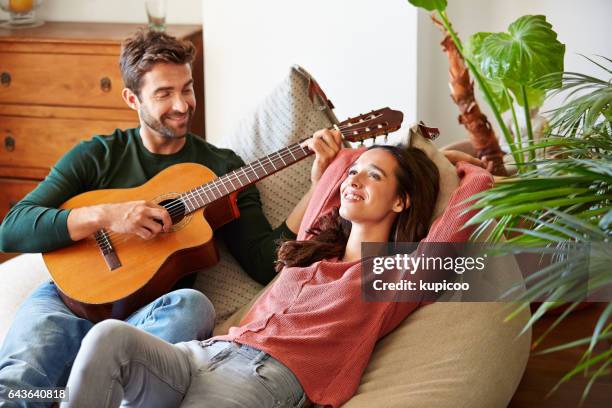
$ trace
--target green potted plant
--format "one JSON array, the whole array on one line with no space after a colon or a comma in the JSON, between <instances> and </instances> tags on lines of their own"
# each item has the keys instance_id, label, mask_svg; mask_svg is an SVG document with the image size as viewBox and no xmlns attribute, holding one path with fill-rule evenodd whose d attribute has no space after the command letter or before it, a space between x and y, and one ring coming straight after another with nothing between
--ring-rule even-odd
<instances>
[{"instance_id":1,"label":"green potted plant","mask_svg":"<svg viewBox=\"0 0 612 408\"><path fill-rule=\"evenodd\" d=\"M482 210L469 223L482 223L475 234L481 234L490 223L498 223L487 240L498 242L505 232L519 233L506 241L512 245L562 247L571 244L584 244L590 246L588 253L581 253L582 259L574 259L569 274L566 259L558 259L528 278L528 282L538 282L521 297L524 307L538 299L545 299L534 313L528 325L532 325L548 311L561 305L567 306L553 324L534 344L535 347L576 308L584 301L584 286L587 282L590 293L612 285L612 252L609 247L612 236L612 60L601 57L610 67L590 60L604 70L609 78L600 79L582 74L570 72L562 74L563 87L551 93L565 93L571 98L553 111L549 135L539 143L527 147L522 151L544 151L544 156L533 170L498 182L492 189L474 197L478 200L474 207ZM594 355L595 345L612 338L612 303L608 303L603 309L593 332L592 336L542 351L548 353L588 344L588 348L579 364L562 378L555 388L581 372L590 377L582 398L586 398L593 384L600 376L609 374L612 361L612 347ZM549 80L545 75L540 81Z\"/></svg>"},{"instance_id":2,"label":"green potted plant","mask_svg":"<svg viewBox=\"0 0 612 408\"><path fill-rule=\"evenodd\" d=\"M548 311L563 304L565 308L550 328L533 343L535 347L564 319L583 302L585 278L591 290L612 286L612 254L609 248L612 228L612 60L603 57L598 61L590 60L605 72L606 78L601 79L573 72L563 73L564 48L544 16L523 16L513 22L505 33L476 33L463 45L454 31L446 13L447 0L408 0L411 4L429 10L451 40L446 42L445 49L454 46L483 93L509 146L519 171L514 177L499 180L493 188L476 196L475 207L481 210L471 223L480 225L475 232L474 239L495 225L486 238L490 242L498 242L505 237L510 244L556 248L574 244L590 244L591 248L588 269L574 259L569 274L567 266L571 260L553 257L550 263L526 279L534 283L520 299L524 308L534 301L544 299L534 313L525 331ZM590 377L582 397L584 401L596 379L611 372L612 348L608 347L596 354L594 346L612 338L612 303L608 303L603 309L591 336L539 352L549 353L588 344L582 360L562 378L552 391L577 374L582 373ZM530 108L541 106L547 94L567 96L562 105L551 112L551 121L545 139L534 141L529 112ZM522 108L526 124L526 145L523 144L514 103ZM501 115L505 110L510 110L517 138L513 138ZM466 87L466 78L456 77L464 80L456 88ZM449 51L452 75L454 62ZM520 309L507 317L512 318Z\"/></svg>"}]
</instances>

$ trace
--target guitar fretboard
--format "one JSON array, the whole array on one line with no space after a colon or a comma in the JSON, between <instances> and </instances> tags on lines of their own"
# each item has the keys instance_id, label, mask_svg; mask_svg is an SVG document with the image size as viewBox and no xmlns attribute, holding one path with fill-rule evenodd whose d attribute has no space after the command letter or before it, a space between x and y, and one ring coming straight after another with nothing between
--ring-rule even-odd
<instances>
[{"instance_id":1,"label":"guitar fretboard","mask_svg":"<svg viewBox=\"0 0 612 408\"><path fill-rule=\"evenodd\" d=\"M197 187L181 195L180 198L183 202L186 208L186 213L190 213L234 192L238 191L276 172L305 158L313 153L306 147L301 147L299 143L296 143L230 172L212 181Z\"/></svg>"}]
</instances>

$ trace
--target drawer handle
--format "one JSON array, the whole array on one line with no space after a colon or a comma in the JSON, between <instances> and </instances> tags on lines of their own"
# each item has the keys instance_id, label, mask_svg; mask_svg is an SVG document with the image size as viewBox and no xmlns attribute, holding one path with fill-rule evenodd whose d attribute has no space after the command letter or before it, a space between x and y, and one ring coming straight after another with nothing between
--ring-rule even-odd
<instances>
[{"instance_id":1,"label":"drawer handle","mask_svg":"<svg viewBox=\"0 0 612 408\"><path fill-rule=\"evenodd\" d=\"M15 139L11 136L9 135L5 137L4 144L6 150L10 152L14 151L15 149Z\"/></svg>"},{"instance_id":2,"label":"drawer handle","mask_svg":"<svg viewBox=\"0 0 612 408\"><path fill-rule=\"evenodd\" d=\"M3 84L1 85L6 87L10 86L11 80L11 76L9 72L2 72L0 75L0 83Z\"/></svg>"},{"instance_id":3,"label":"drawer handle","mask_svg":"<svg viewBox=\"0 0 612 408\"><path fill-rule=\"evenodd\" d=\"M100 87L103 92L110 92L112 85L111 79L107 77L103 77L100 81Z\"/></svg>"}]
</instances>

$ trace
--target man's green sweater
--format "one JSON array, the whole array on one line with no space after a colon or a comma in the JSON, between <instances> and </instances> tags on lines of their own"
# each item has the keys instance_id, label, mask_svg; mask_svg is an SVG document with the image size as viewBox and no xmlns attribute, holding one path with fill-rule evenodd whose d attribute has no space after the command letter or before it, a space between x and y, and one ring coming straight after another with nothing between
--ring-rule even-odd
<instances>
[{"instance_id":1,"label":"man's green sweater","mask_svg":"<svg viewBox=\"0 0 612 408\"><path fill-rule=\"evenodd\" d=\"M118 129L109 136L95 136L92 140L81 142L61 158L48 175L36 188L10 210L0 228L0 250L6 252L45 252L72 244L67 227L67 218L70 210L58 209L68 199L82 192L99 189L128 188L139 186L167 167L178 163L193 162L206 166L219 176L245 164L232 150L218 148L191 134L186 135L186 142L181 151L168 155L150 153L144 146L138 128L123 131ZM264 285L274 277L274 262L276 258L276 242L281 236L292 239L296 237L285 223L273 230L263 214L259 193L254 185L239 193L237 202L241 217L220 228L215 235L223 239L232 254L252 278Z\"/></svg>"}]
</instances>

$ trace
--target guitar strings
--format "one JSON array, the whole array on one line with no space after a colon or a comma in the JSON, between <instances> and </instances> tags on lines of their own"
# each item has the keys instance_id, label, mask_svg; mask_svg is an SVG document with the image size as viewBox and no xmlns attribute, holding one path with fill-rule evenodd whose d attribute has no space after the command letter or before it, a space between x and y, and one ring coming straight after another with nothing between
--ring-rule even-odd
<instances>
[{"instance_id":1,"label":"guitar strings","mask_svg":"<svg viewBox=\"0 0 612 408\"><path fill-rule=\"evenodd\" d=\"M180 215L183 211L183 207L188 210L188 203L192 205L192 199L199 205L198 197L203 200L202 192L210 202L202 204L200 208L217 200L230 193L225 184L228 180L234 189L232 192L236 190L233 181L237 182L244 177L251 183L249 175L261 178L258 174L254 166L259 165L265 172L269 174L264 165L263 161L267 160L271 164L275 171L280 167L282 162L283 168L287 166L285 160L291 157L295 160L294 154L300 150L308 156L312 154L313 152L297 143L279 151L270 154L263 158L247 164L201 186L195 188L174 199L175 203L166 208L171 218ZM104 231L104 243L96 243L102 248L111 249L113 245L125 240L115 240L112 245L109 241L112 238L116 238L118 235L123 236L130 234ZM344 129L350 128L350 132L340 132L345 137L354 135L354 131L370 128L377 129L377 126L366 126L358 127L354 125L347 125ZM215 197L214 188L218 191L221 197ZM226 190L225 195L221 190L219 184ZM211 200L207 193L211 193L213 200ZM241 187L245 186L241 183ZM198 195L196 198L196 191Z\"/></svg>"},{"instance_id":2,"label":"guitar strings","mask_svg":"<svg viewBox=\"0 0 612 408\"><path fill-rule=\"evenodd\" d=\"M266 173L267 171L262 163L267 158L272 165L276 170L279 158L286 166L285 160L296 151L300 149L306 149L302 147L297 143L282 150L282 155L278 152L271 153L266 157L244 166L214 180L206 184L206 186L200 186L187 192L182 194L183 201L177 198L176 203L165 208L173 216L179 215L182 208L186 203L184 201L190 201L194 200L199 204L198 198L194 194L199 193L198 197L202 197L201 193L204 193L209 201L208 192L215 198L211 202L216 200L214 188L222 195L220 197L229 193L224 181L229 181L231 185L235 188L233 181L239 182L242 176L246 176L250 184L250 178L254 173L255 177L259 176L256 171L254 165L259 165ZM362 127L348 124L347 128L351 128L353 135L355 131L368 128L368 126ZM226 194L222 192L220 186L226 190ZM238 170L242 170L242 175L238 175ZM343 132L341 132L344 137L348 136ZM305 153L312 154L309 150ZM273 157L276 153L277 157ZM178 212L171 212L174 210Z\"/></svg>"},{"instance_id":3,"label":"guitar strings","mask_svg":"<svg viewBox=\"0 0 612 408\"><path fill-rule=\"evenodd\" d=\"M204 194L209 202L204 204L208 204L230 193L225 184L228 180L236 192L235 186L239 185L241 189L246 184L238 181L248 179L248 184L252 183L251 178L261 177L258 172L255 166L258 166L268 174L271 170L265 169L263 161L267 160L275 170L286 164L286 159L293 158L295 161L295 154L301 150L309 156L312 152L296 143L288 148L281 154L278 152L273 153L264 158L236 169L218 178L184 193L175 199L177 203L173 204L166 208L172 217L181 214L173 210L182 210L183 206L193 205L193 201L199 203L196 192L200 193L198 197L203 200ZM220 184L226 190L226 194L221 191ZM214 198L211 200L208 192ZM216 194L222 194L218 198Z\"/></svg>"},{"instance_id":4,"label":"guitar strings","mask_svg":"<svg viewBox=\"0 0 612 408\"><path fill-rule=\"evenodd\" d=\"M179 215L183 212L183 206L187 210L190 203L193 207L192 201L199 202L195 195L195 189L203 192L209 202L205 202L202 206L209 204L219 199L225 195L219 187L219 183L228 191L224 181L229 180L232 185L235 188L233 181L242 188L245 184L237 181L247 179L247 184L251 184L251 178L256 177L260 177L253 165L259 165L266 173L267 171L262 161L267 159L274 169L281 168L283 164L286 165L285 159L291 158L296 159L294 153L298 153L300 150L307 155L300 158L300 159L314 153L297 143L284 149L282 155L278 152L273 153L264 158L246 165L222 176L203 185L189 191L176 198L176 202L166 208L171 217ZM119 235L126 235L125 233L109 232L104 231L106 236L109 240ZM208 192L213 197L213 201L209 198ZM198 198L203 199L203 195L201 193ZM222 195L216 198L216 194ZM218 193L214 191L215 187ZM105 248L111 248L105 245Z\"/></svg>"},{"instance_id":5,"label":"guitar strings","mask_svg":"<svg viewBox=\"0 0 612 408\"><path fill-rule=\"evenodd\" d=\"M264 160L267 159L275 170L277 170L277 164L280 166L279 158L286 167L285 159L292 155L295 160L293 152L300 150L308 156L313 153L300 145L299 142L280 151L271 154L259 160L244 166L214 180L204 185L186 192L182 196L175 199L176 203L169 205L166 209L171 217L183 214L183 207L187 208L189 204L193 205L192 200L196 201L200 208L223 197L230 193L226 185L226 181L230 181L235 192L236 190L232 180L238 181L244 175L251 184L250 174L261 178L253 165L258 165L269 175L268 171L264 166ZM118 233L113 231L109 232L104 231L104 241L96 243L103 249L111 249L112 245L110 239L115 238L119 235L124 236L124 233ZM206 199L210 202L201 205L196 197L196 190L198 193L198 197L203 199L202 193L206 194ZM118 240L114 239L115 244L126 240L124 239ZM226 191L225 195L219 186L220 184ZM215 188L221 196L216 198ZM208 195L209 191L213 197L212 201ZM243 172L240 176L240 170ZM241 187L244 187L241 181Z\"/></svg>"},{"instance_id":6,"label":"guitar strings","mask_svg":"<svg viewBox=\"0 0 612 408\"><path fill-rule=\"evenodd\" d=\"M215 199L211 201L216 201L214 189L215 187L221 196L218 198L230 193L225 184L225 180L229 181L231 185L235 188L233 181L239 181L241 176L237 176L237 169L232 172L220 177L209 183L206 184L210 187L201 186L191 190L188 192L183 194L184 198L190 201L194 199L199 206L199 202L195 195L195 190L198 190L199 198L201 196L200 192L203 192L209 200L208 193L209 191ZM294 149L305 149L297 143L284 149L281 155L280 151L270 154L266 157L246 165L242 169L245 167L249 167L249 169L243 170L243 174L250 181L248 171L254 173L256 177L260 177L253 166L258 164L267 174L268 172L262 163L267 158L276 171L277 157L272 156L276 154L286 167L285 158L289 158L289 155L293 156ZM355 130L367 129L368 126L362 128L358 127L354 127L351 129L354 135ZM174 205L180 209L183 205L183 203L179 202ZM225 195L221 190L219 186L220 184L226 191ZM308 150L304 152L310 155L312 152ZM171 206L166 209L171 210L173 206ZM341 132L343 136L347 136L345 133ZM272 157L276 162L272 161ZM176 213L172 215L179 215Z\"/></svg>"},{"instance_id":7,"label":"guitar strings","mask_svg":"<svg viewBox=\"0 0 612 408\"><path fill-rule=\"evenodd\" d=\"M293 152L300 150L308 155L314 153L299 144L301 143L297 143L282 150L282 155L280 151L270 154L264 158L248 164L195 189L190 190L179 197L175 199L175 203L166 208L171 217L179 215L183 212L183 207L187 207L187 199L190 204L193 199L199 206L199 202L195 195L197 190L200 198L203 198L200 192L204 193L209 201L209 203L204 203L201 207L219 199L225 195L230 193L225 184L228 180L236 190L232 180L236 181L241 180L241 176L245 176L250 184L249 172L256 177L258 177L257 171L253 165L259 165L267 174L268 170L267 171L262 162L267 159L275 170L277 170L276 164L280 165L279 158L286 167L285 159L291 156L295 159ZM119 235L124 236L124 233L118 233L113 231L109 232L104 231L105 235L105 240L103 248L111 248L111 243L106 244L111 238L115 238ZM214 191L215 187L221 196L217 198ZM221 191L219 184L226 190L226 194ZM358 127L352 127L352 133L360 128ZM214 199L210 201L209 191ZM124 240L115 240L116 244ZM344 137L348 136L343 132L341 132ZM238 175L240 170L242 170L242 175ZM368 128L369 126L363 127Z\"/></svg>"}]
</instances>

